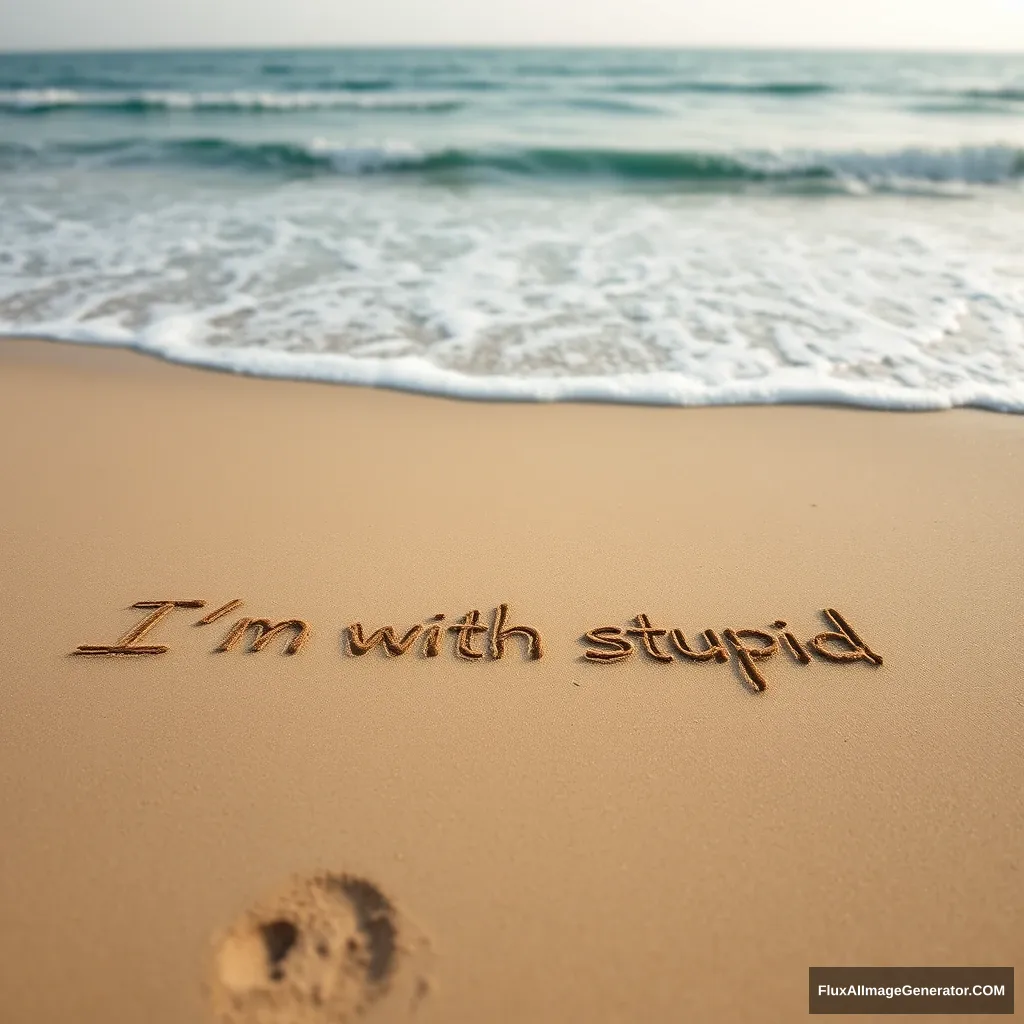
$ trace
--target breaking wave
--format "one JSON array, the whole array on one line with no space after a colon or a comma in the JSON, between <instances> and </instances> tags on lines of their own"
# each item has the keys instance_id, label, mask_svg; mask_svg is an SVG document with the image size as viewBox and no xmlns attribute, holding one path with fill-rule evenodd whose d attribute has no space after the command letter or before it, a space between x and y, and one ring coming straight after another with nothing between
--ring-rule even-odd
<instances>
[{"instance_id":1,"label":"breaking wave","mask_svg":"<svg viewBox=\"0 0 1024 1024\"><path fill-rule=\"evenodd\" d=\"M111 91L84 92L70 89L20 89L0 92L0 110L24 114L42 114L66 109L97 110L124 113L140 113L175 110L237 112L287 112L322 109L364 109L376 111L426 111L445 112L459 109L464 103L452 97L424 94L378 95L367 87L350 82L345 88L326 91L271 92L246 90L195 93L172 91L115 92Z\"/></svg>"},{"instance_id":2,"label":"breaking wave","mask_svg":"<svg viewBox=\"0 0 1024 1024\"><path fill-rule=\"evenodd\" d=\"M149 165L189 166L305 177L319 174L356 175L419 175L438 182L509 179L604 180L711 188L729 188L754 183L818 190L829 187L895 189L917 185L995 185L1015 182L1024 177L1024 150L1002 145L935 150L916 148L874 153L865 151L751 154L692 151L657 151L558 147L422 148L402 142L359 145L336 145L321 139L300 145L289 143L249 143L213 137L163 140L129 139L91 143L62 143L39 147L0 142L0 166L8 167L33 162L49 165L88 163L90 167Z\"/></svg>"}]
</instances>

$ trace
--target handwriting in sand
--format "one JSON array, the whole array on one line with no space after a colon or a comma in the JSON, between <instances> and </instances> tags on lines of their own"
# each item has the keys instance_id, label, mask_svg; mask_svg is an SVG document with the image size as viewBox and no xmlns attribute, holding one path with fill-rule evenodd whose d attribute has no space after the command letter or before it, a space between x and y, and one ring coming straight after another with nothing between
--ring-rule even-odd
<instances>
[{"instance_id":1,"label":"handwriting in sand","mask_svg":"<svg viewBox=\"0 0 1024 1024\"><path fill-rule=\"evenodd\" d=\"M611 625L590 629L580 639L585 648L581 657L584 662L609 665L629 659L639 652L646 660L656 663L724 664L734 660L748 686L757 693L768 688L761 665L783 650L796 665L808 666L813 654L830 663L864 662L877 667L884 661L861 637L843 614L833 607L821 611L829 628L801 642L780 618L772 623L773 632L758 628L724 628L720 634L710 627L688 637L681 628L664 628L654 625L646 613L638 613L626 627ZM403 631L387 624L369 632L359 620L342 629L342 648L349 657L364 657L377 649L385 658L401 657L417 650L420 657L433 658L443 653L446 634L451 636L450 651L458 658L471 661L500 660L514 647L525 660L538 660L545 654L541 632L533 626L510 623L508 603L498 604L485 624L479 609L472 609L450 623L441 612ZM147 600L135 602L131 607L149 613L112 645L80 645L72 654L86 656L142 657L166 654L168 645L141 642L175 611L206 608L205 599L186 600ZM269 618L240 616L232 624L213 652L226 653L240 648L259 653L281 636L280 649L289 656L298 653L311 637L311 628L304 619L290 618L274 622ZM222 620L244 606L242 599L233 599L202 616L193 625L202 628Z\"/></svg>"}]
</instances>

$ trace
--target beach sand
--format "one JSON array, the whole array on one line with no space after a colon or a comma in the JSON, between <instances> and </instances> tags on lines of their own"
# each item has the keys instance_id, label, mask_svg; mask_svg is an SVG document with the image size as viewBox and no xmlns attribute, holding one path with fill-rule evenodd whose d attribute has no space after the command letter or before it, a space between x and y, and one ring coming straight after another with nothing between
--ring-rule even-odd
<instances>
[{"instance_id":1,"label":"beach sand","mask_svg":"<svg viewBox=\"0 0 1024 1024\"><path fill-rule=\"evenodd\" d=\"M337 934L394 936L394 951L375 978L354 978L346 1006L373 1023L792 1021L805 1017L810 965L1013 965L1024 949L1024 696L1020 662L1024 605L1024 417L969 411L906 414L823 407L659 408L461 402L378 390L246 378L176 366L128 352L40 342L0 342L0 566L3 698L0 702L0 1017L8 1024L179 1024L231 1018L231 992L250 998L252 928L296 903L274 894L367 884L379 914L354 901ZM801 642L829 628L824 609L837 608L884 663L799 661L783 650L756 664L768 686L758 693L738 660L660 663L640 650L617 664L585 661L583 633L645 615L665 629L767 629L780 618ZM486 626L499 604L543 636L544 657L527 661L525 637L512 637L502 660L456 658L450 632L438 657L348 654L342 631L351 623L404 630L443 612L446 626L476 608ZM279 636L261 653L214 651L240 615L307 621L309 641L291 657ZM168 646L166 654L132 657L71 656L79 645L111 645L142 618L133 602L203 600L206 610L175 608L139 643ZM204 627L193 623L234 598L245 605Z\"/></svg>"}]
</instances>

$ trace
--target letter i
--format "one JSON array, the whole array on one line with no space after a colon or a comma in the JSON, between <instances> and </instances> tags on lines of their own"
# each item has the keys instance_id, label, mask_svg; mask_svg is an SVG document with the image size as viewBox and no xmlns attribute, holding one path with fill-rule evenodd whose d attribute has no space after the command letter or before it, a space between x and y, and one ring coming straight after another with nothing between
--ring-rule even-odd
<instances>
[{"instance_id":1,"label":"letter i","mask_svg":"<svg viewBox=\"0 0 1024 1024\"><path fill-rule=\"evenodd\" d=\"M425 638L424 653L425 657L435 657L439 655L440 651L440 642L443 632L443 628L439 623L443 621L445 617L443 613L438 613L429 620L435 624L429 626L424 634Z\"/></svg>"},{"instance_id":2,"label":"letter i","mask_svg":"<svg viewBox=\"0 0 1024 1024\"><path fill-rule=\"evenodd\" d=\"M809 664L811 659L806 650L797 639L792 632L786 631L783 636L787 648L795 660L801 664ZM786 629L787 623L783 620L779 619L774 622L773 626L780 631Z\"/></svg>"}]
</instances>

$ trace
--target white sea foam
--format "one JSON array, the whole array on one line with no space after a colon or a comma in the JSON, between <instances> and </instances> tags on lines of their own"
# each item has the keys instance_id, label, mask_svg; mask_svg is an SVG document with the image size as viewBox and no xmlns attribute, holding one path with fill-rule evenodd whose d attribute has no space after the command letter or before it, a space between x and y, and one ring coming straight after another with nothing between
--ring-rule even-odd
<instances>
[{"instance_id":1,"label":"white sea foam","mask_svg":"<svg viewBox=\"0 0 1024 1024\"><path fill-rule=\"evenodd\" d=\"M411 143L399 140L376 143L340 145L324 138L315 138L306 149L311 156L326 158L337 172L343 174L363 174L420 164L430 156L429 152Z\"/></svg>"},{"instance_id":2,"label":"white sea foam","mask_svg":"<svg viewBox=\"0 0 1024 1024\"><path fill-rule=\"evenodd\" d=\"M591 401L611 403L692 406L751 404L834 404L911 411L973 407L1002 412L1024 413L1024 384L963 384L949 388L832 380L805 368L782 368L757 380L736 380L704 385L684 374L672 372L525 378L498 374L475 376L445 369L421 357L357 357L331 353L300 353L261 348L216 348L177 338L175 322L170 321L139 337L118 336L120 332L96 332L70 327L59 336L21 331L26 336L132 348L179 363L264 377L381 387L467 399L518 401ZM192 333L187 321L180 326L185 336Z\"/></svg>"},{"instance_id":3,"label":"white sea foam","mask_svg":"<svg viewBox=\"0 0 1024 1024\"><path fill-rule=\"evenodd\" d=\"M1024 413L1024 268L1018 255L1024 200L1012 194L964 201L834 198L829 201L746 197L709 201L695 197L434 190L427 202L421 189L352 178L342 189L328 183L268 191L184 195L125 180L91 185L87 197L54 180L32 180L0 201L0 331L133 346L171 359L246 373L382 385L465 397L700 404L827 401L912 410L967 405Z\"/></svg>"},{"instance_id":4,"label":"white sea foam","mask_svg":"<svg viewBox=\"0 0 1024 1024\"><path fill-rule=\"evenodd\" d=\"M375 357L322 353L301 353L262 348L214 348L177 338L171 321L160 330L130 338L111 333L71 329L59 336L22 332L28 336L131 348L187 365L253 376L390 388L452 397L516 401L594 401L661 406L721 406L826 403L874 409L922 411L969 407L1007 413L1024 413L1024 384L965 385L951 387L914 387L850 381L828 381L812 371L787 367L756 381L738 380L702 386L686 375L672 372L570 377L512 377L498 374L482 377L446 370L418 356ZM184 335L190 334L189 325L181 324Z\"/></svg>"}]
</instances>

